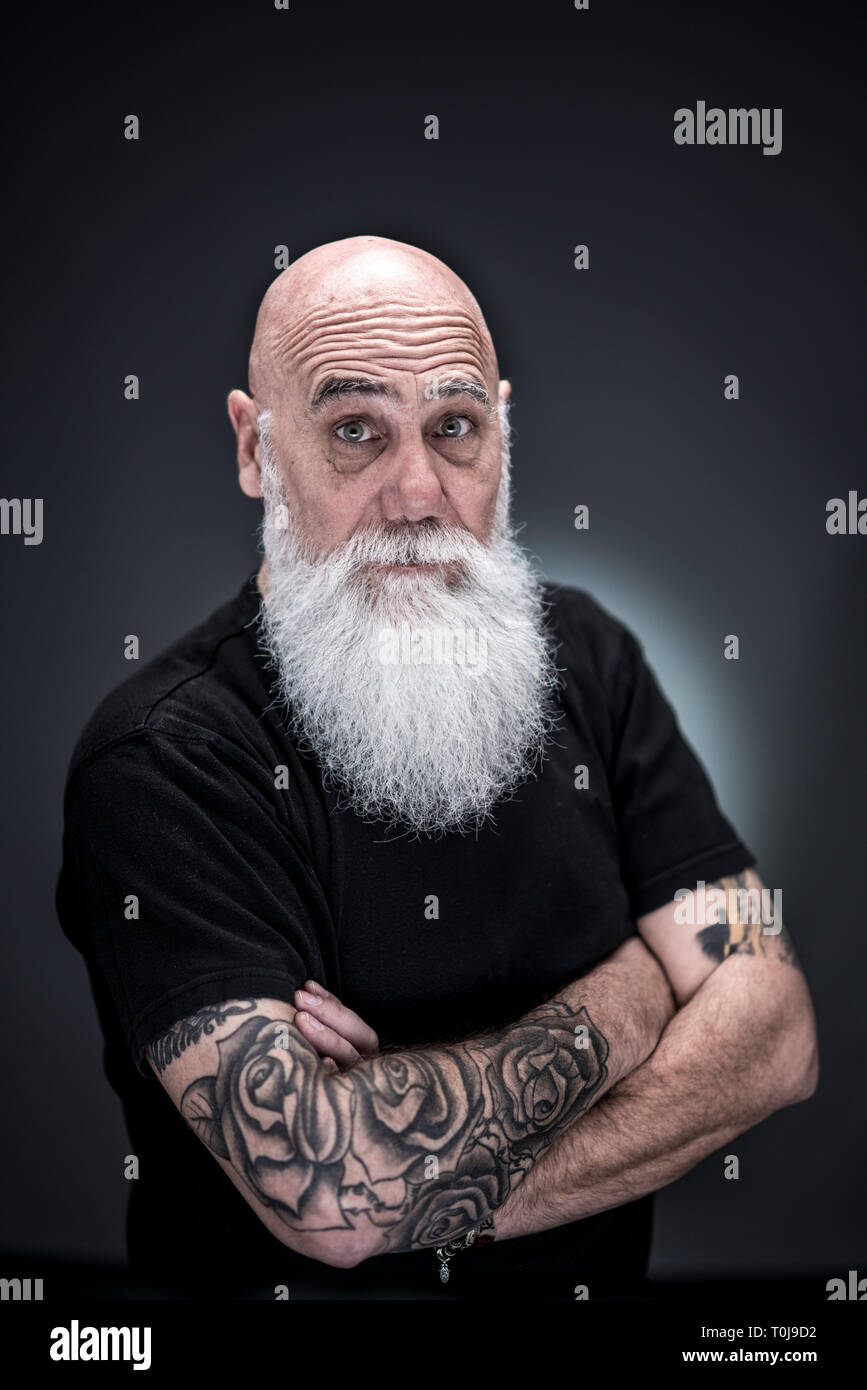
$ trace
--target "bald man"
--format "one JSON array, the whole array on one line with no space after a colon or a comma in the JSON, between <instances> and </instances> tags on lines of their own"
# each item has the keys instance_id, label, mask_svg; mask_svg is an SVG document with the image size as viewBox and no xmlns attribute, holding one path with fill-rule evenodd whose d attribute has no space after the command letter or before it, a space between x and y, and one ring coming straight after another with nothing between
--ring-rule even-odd
<instances>
[{"instance_id":1,"label":"bald man","mask_svg":"<svg viewBox=\"0 0 867 1390\"><path fill-rule=\"evenodd\" d=\"M748 850L724 816L632 634L584 591L546 585L516 540L509 513L510 398L481 309L463 282L425 250L372 235L316 247L275 280L258 311L246 391L229 394L242 491L263 501L262 562L234 597L104 700L81 735L70 766L58 908L64 930L86 958L106 1043L105 1070L123 1102L139 1175L131 1187L128 1240L133 1272L165 1289L254 1298L597 1298L640 1291L648 1258L652 1194L773 1110L811 1095L817 1081L815 1023L805 979Z\"/></svg>"}]
</instances>

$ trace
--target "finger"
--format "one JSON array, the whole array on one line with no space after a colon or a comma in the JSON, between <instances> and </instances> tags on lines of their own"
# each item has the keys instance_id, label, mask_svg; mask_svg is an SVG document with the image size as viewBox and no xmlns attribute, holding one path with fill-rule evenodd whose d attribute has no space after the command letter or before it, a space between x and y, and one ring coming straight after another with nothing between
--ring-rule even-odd
<instances>
[{"instance_id":1,"label":"finger","mask_svg":"<svg viewBox=\"0 0 867 1390\"><path fill-rule=\"evenodd\" d=\"M306 1040L310 1042L322 1058L335 1061L331 1055L335 1037L340 1045L346 1041L342 1039L331 1030L322 1027L316 1028L309 1015L296 1009L294 1023Z\"/></svg>"},{"instance_id":2,"label":"finger","mask_svg":"<svg viewBox=\"0 0 867 1390\"><path fill-rule=\"evenodd\" d=\"M297 1012L294 1021L304 1036L322 1056L331 1056L340 1066L351 1066L360 1060L360 1055L354 1046L334 1030L323 1024L309 1013Z\"/></svg>"},{"instance_id":3,"label":"finger","mask_svg":"<svg viewBox=\"0 0 867 1390\"><path fill-rule=\"evenodd\" d=\"M297 990L295 996L299 1007L311 1013L353 1045L363 1055L375 1055L379 1049L379 1041L375 1032L352 1010L340 1002L338 998L312 981L306 981L304 990ZM311 989L311 984L317 988Z\"/></svg>"}]
</instances>

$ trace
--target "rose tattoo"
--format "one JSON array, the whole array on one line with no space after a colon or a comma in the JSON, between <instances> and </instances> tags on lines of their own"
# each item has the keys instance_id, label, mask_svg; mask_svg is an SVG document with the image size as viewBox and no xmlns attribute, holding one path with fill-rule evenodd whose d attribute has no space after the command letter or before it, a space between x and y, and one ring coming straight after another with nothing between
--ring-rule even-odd
<instances>
[{"instance_id":1,"label":"rose tattoo","mask_svg":"<svg viewBox=\"0 0 867 1390\"><path fill-rule=\"evenodd\" d=\"M227 1160L255 1197L293 1229L310 1231L354 1228L366 1220L382 1232L388 1250L404 1250L436 1246L461 1235L500 1207L546 1146L599 1095L607 1080L608 1043L586 1012L556 1000L538 1008L519 1023L488 1038L452 1045L379 1054L343 1074L325 1072L313 1047L287 1022L255 1015L218 1041L218 1070L189 1084L181 1100L181 1113L214 1153ZM587 1046L575 1045L579 1024Z\"/></svg>"}]
</instances>

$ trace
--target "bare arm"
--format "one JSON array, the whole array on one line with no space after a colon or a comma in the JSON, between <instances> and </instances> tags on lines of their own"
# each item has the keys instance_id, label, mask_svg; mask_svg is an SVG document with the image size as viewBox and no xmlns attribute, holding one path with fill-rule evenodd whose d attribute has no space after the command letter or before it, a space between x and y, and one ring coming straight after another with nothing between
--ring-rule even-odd
<instances>
[{"instance_id":1,"label":"bare arm","mask_svg":"<svg viewBox=\"0 0 867 1390\"><path fill-rule=\"evenodd\" d=\"M270 1231L290 1248L328 1263L349 1267L374 1254L434 1247L461 1235L498 1208L516 1190L555 1139L650 1054L675 1006L663 971L643 944L633 937L598 966L511 1026L464 1042L389 1052L360 1060L348 1073L330 1071L294 1022L295 1009L275 1000L234 1001L180 1022L148 1051L152 1063L173 1100Z\"/></svg>"},{"instance_id":2,"label":"bare arm","mask_svg":"<svg viewBox=\"0 0 867 1390\"><path fill-rule=\"evenodd\" d=\"M810 1097L816 1087L818 1068L815 1022L808 988L783 921L768 935L761 923L749 922L730 896L732 889L761 890L761 879L752 871L718 882L730 903L726 910L696 923L679 922L673 904L651 914L638 925L667 970L681 1007L668 1025L654 1054L552 1144L519 1190L510 1195L496 1219L498 1240L550 1228L628 1202L671 1183L708 1155L779 1108Z\"/></svg>"}]
</instances>

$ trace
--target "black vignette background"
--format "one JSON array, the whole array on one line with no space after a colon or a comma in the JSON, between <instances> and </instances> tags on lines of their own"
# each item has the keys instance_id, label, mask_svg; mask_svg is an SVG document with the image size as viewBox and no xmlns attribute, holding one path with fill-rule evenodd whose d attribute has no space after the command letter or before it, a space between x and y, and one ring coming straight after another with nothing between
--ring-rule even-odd
<instances>
[{"instance_id":1,"label":"black vignette background","mask_svg":"<svg viewBox=\"0 0 867 1390\"><path fill-rule=\"evenodd\" d=\"M867 1261L864 1104L864 665L866 536L826 533L827 500L865 494L863 19L856 5L621 3L507 5L446 0L427 10L398 4L189 4L18 8L6 33L5 406L2 496L44 499L42 543L0 535L5 665L2 724L4 933L2 1249L100 1263L123 1262L126 1135L101 1070L100 1037L81 962L61 936L53 910L65 768L76 735L102 695L129 674L122 638L135 632L149 657L227 598L255 563L258 508L239 493L224 397L242 385L256 306L284 245L291 260L327 240L370 231L419 244L451 264L478 297L513 392L515 515L550 578L585 587L636 631L730 815L783 902L818 1005L823 1071L818 1093L735 1141L743 1178L724 1183L718 1154L659 1196L651 1272L658 1278L832 1277ZM683 148L672 141L674 110L707 105L782 108L782 152L766 157L760 147ZM723 635L739 634L740 660L722 659ZM724 400L723 380L737 373L741 398ZM574 508L589 505L591 529L575 530ZM141 118L140 140L123 138L128 114ZM123 398L128 373L141 380L140 400ZM589 247L590 270L574 269L574 247ZM424 139L427 115L439 116L439 140Z\"/></svg>"}]
</instances>

